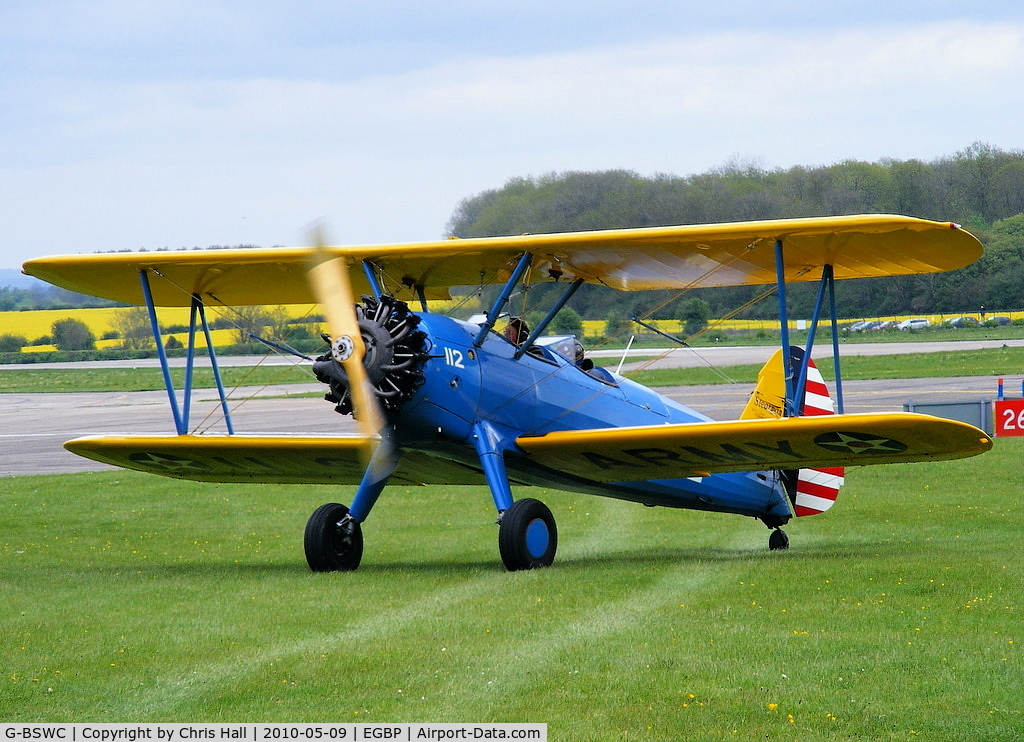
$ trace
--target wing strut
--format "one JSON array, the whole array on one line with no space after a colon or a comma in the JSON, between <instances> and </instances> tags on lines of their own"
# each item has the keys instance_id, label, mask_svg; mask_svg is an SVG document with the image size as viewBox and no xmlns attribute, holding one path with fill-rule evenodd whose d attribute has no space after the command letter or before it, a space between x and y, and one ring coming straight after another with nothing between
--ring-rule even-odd
<instances>
[{"instance_id":1,"label":"wing strut","mask_svg":"<svg viewBox=\"0 0 1024 742\"><path fill-rule=\"evenodd\" d=\"M831 321L833 357L834 363L834 373L836 393L837 413L844 414L844 404L839 344L839 331L836 311L834 267L828 264L828 280L829 310Z\"/></svg>"},{"instance_id":2,"label":"wing strut","mask_svg":"<svg viewBox=\"0 0 1024 742\"><path fill-rule=\"evenodd\" d=\"M179 405L170 370L170 366L163 341L150 284L148 271L144 270L139 273L142 289L166 389L176 430L179 435L188 434L190 413L195 353L195 340L198 316L203 331L207 350L218 391L219 398L227 429L229 434L235 434L225 390L217 361L203 302L198 294L192 294L188 345L183 397L183 407Z\"/></svg>"},{"instance_id":3,"label":"wing strut","mask_svg":"<svg viewBox=\"0 0 1024 742\"><path fill-rule=\"evenodd\" d=\"M218 392L219 399L228 433L234 435L234 429L226 394L205 312L205 306L199 294L193 294L190 321L189 340L187 360L186 387L185 393L187 409L190 407L192 372L194 356L194 343L196 327L196 315L200 318L206 346ZM188 413L186 410L185 420L187 428Z\"/></svg>"},{"instance_id":4,"label":"wing strut","mask_svg":"<svg viewBox=\"0 0 1024 742\"><path fill-rule=\"evenodd\" d=\"M374 266L367 260L362 260L362 266L371 290L375 298L379 301L383 293L380 284L374 271Z\"/></svg>"},{"instance_id":5,"label":"wing strut","mask_svg":"<svg viewBox=\"0 0 1024 742\"><path fill-rule=\"evenodd\" d=\"M549 324L583 283L585 279L579 278L570 285L528 337L516 351L514 355L514 359L519 359L546 330Z\"/></svg>"},{"instance_id":6,"label":"wing strut","mask_svg":"<svg viewBox=\"0 0 1024 742\"><path fill-rule=\"evenodd\" d=\"M820 319L826 293L829 299L829 305L832 333L833 352L836 381L837 409L839 414L843 414L842 384L839 361L838 328L835 312L834 279L833 266L826 264L823 268L821 279L806 342L805 359L810 357ZM805 360L800 367L795 390L795 399L803 399L808 376L808 367L809 363Z\"/></svg>"},{"instance_id":7,"label":"wing strut","mask_svg":"<svg viewBox=\"0 0 1024 742\"><path fill-rule=\"evenodd\" d=\"M789 350L790 345L783 240L778 238L775 243L776 267L782 354L784 369L786 396L785 402L786 416L795 416L800 414L801 405L795 400L802 400L805 392L809 365L816 333L827 296L832 339L833 359L835 377L837 412L841 415L844 411L837 317L836 316L834 267L829 264L824 264L808 333L804 356L798 368L793 368Z\"/></svg>"},{"instance_id":8,"label":"wing strut","mask_svg":"<svg viewBox=\"0 0 1024 742\"><path fill-rule=\"evenodd\" d=\"M778 238L775 242L775 249L780 329L785 391L785 416L789 417L798 415L798 406L794 404L793 372L789 349L790 345L789 335L783 242ZM809 358L811 354L807 353L805 357Z\"/></svg>"},{"instance_id":9,"label":"wing strut","mask_svg":"<svg viewBox=\"0 0 1024 742\"><path fill-rule=\"evenodd\" d=\"M474 347L480 347L498 319L505 305L509 300L514 289L523 275L529 267L532 260L532 254L523 252L513 272L506 282L494 304L488 313L485 322L474 340Z\"/></svg>"}]
</instances>

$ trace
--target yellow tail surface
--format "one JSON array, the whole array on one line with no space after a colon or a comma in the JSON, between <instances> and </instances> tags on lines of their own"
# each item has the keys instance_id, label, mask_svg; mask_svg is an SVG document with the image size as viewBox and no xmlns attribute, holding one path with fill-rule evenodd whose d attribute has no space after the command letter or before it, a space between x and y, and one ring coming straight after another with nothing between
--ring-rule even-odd
<instances>
[{"instance_id":1,"label":"yellow tail surface","mask_svg":"<svg viewBox=\"0 0 1024 742\"><path fill-rule=\"evenodd\" d=\"M772 418L780 418L784 416L786 389L781 347L765 364L758 374L756 386L740 416L740 420Z\"/></svg>"},{"instance_id":2,"label":"yellow tail surface","mask_svg":"<svg viewBox=\"0 0 1024 742\"><path fill-rule=\"evenodd\" d=\"M813 468L804 468L784 473L788 478L787 487L797 516L806 516L818 514L827 510L834 504L845 477L844 468L839 466ZM782 349L778 349L759 372L756 387L740 417L741 420L785 417L786 385ZM811 360L808 370L807 387L799 407L800 416L832 415L835 411L826 384ZM798 359L802 358L803 350L794 346L790 352Z\"/></svg>"}]
</instances>

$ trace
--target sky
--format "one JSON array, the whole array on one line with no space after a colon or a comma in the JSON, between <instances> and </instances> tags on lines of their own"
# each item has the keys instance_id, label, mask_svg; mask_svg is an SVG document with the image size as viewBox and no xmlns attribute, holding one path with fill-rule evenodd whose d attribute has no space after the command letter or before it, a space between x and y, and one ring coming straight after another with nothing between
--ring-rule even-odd
<instances>
[{"instance_id":1,"label":"sky","mask_svg":"<svg viewBox=\"0 0 1024 742\"><path fill-rule=\"evenodd\" d=\"M513 179L576 170L627 169L643 175L690 175L737 163L770 169L822 165L845 160L938 159L983 142L1009 151L1024 148L1024 9L1014 2L919 0L796 2L605 0L288 0L37 0L0 3L0 269L17 268L28 258L62 253L253 244L265 246L305 244L308 225L320 220L334 244L372 244L439 239L460 201Z\"/></svg>"}]
</instances>

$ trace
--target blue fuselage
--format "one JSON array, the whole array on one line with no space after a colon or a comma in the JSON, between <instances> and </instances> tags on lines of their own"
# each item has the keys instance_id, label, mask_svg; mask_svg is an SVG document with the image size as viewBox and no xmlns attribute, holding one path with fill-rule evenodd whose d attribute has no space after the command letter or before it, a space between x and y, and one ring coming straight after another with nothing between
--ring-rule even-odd
<instances>
[{"instance_id":1,"label":"blue fuselage","mask_svg":"<svg viewBox=\"0 0 1024 742\"><path fill-rule=\"evenodd\" d=\"M438 451L473 466L482 446L502 457L511 482L597 494L654 505L746 514L757 517L788 518L792 511L777 472L753 472L678 479L607 483L577 479L537 465L522 454L515 439L558 431L707 422L710 418L642 386L597 367L587 372L573 361L571 338L566 347L549 341L515 358L517 347L492 331L477 348L474 344L479 326L442 316L424 313L419 328L427 333L430 358L424 365L424 383L400 412L396 426L402 448Z\"/></svg>"}]
</instances>

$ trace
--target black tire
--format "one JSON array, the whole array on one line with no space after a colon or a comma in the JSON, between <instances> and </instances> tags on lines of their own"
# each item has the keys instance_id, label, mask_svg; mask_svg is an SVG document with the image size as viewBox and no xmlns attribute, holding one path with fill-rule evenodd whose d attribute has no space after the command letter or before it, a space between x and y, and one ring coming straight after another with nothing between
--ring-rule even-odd
<instances>
[{"instance_id":1,"label":"black tire","mask_svg":"<svg viewBox=\"0 0 1024 742\"><path fill-rule=\"evenodd\" d=\"M349 512L346 506L334 502L322 506L313 513L307 522L304 538L305 555L310 569L315 572L352 571L358 568L363 552L363 540L360 524L353 519L345 519Z\"/></svg>"},{"instance_id":2,"label":"black tire","mask_svg":"<svg viewBox=\"0 0 1024 742\"><path fill-rule=\"evenodd\" d=\"M507 570L514 571L540 568L550 566L554 559L557 546L557 530L554 518L548 507L538 500L525 498L515 502L502 516L499 529L499 553Z\"/></svg>"},{"instance_id":3,"label":"black tire","mask_svg":"<svg viewBox=\"0 0 1024 742\"><path fill-rule=\"evenodd\" d=\"M787 550L789 547L789 535L780 529L776 529L772 531L769 540L769 549L773 551L778 550Z\"/></svg>"}]
</instances>

